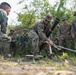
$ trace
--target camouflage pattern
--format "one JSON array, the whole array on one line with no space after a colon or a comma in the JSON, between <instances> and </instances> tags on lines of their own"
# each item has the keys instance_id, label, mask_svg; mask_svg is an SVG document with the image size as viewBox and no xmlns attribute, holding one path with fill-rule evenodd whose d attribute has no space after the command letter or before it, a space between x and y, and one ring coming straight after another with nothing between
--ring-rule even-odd
<instances>
[{"instance_id":1,"label":"camouflage pattern","mask_svg":"<svg viewBox=\"0 0 76 75\"><path fill-rule=\"evenodd\" d=\"M31 44L32 42L32 51L34 55L39 52L39 47L43 42L47 40L46 33L49 29L51 26L51 24L45 25L44 21L39 21L41 22L38 22L32 26L29 33L31 37L32 41Z\"/></svg>"},{"instance_id":2,"label":"camouflage pattern","mask_svg":"<svg viewBox=\"0 0 76 75\"><path fill-rule=\"evenodd\" d=\"M1 28L1 24L0 26L0 55L4 56L3 55L3 44L2 37Z\"/></svg>"},{"instance_id":3,"label":"camouflage pattern","mask_svg":"<svg viewBox=\"0 0 76 75\"><path fill-rule=\"evenodd\" d=\"M6 40L2 39L3 34L7 33L6 32L7 22L7 17L6 12L2 9L0 9L0 27L1 25L0 32L1 34L0 35L1 37L0 38L3 40L0 40L1 45L0 43L1 49L4 53L5 55L6 51L5 53L6 49L8 52L9 49L8 48L10 47L5 45L9 45ZM5 46L5 47L4 48L4 46Z\"/></svg>"},{"instance_id":4,"label":"camouflage pattern","mask_svg":"<svg viewBox=\"0 0 76 75\"><path fill-rule=\"evenodd\" d=\"M62 20L63 21L68 20L68 18L67 17L63 17Z\"/></svg>"},{"instance_id":5,"label":"camouflage pattern","mask_svg":"<svg viewBox=\"0 0 76 75\"><path fill-rule=\"evenodd\" d=\"M51 33L51 38L54 42L54 43L58 45L59 41L58 43L58 38L60 33L59 32L60 25L57 25L52 34Z\"/></svg>"},{"instance_id":6,"label":"camouflage pattern","mask_svg":"<svg viewBox=\"0 0 76 75\"><path fill-rule=\"evenodd\" d=\"M7 22L8 19L5 11L1 9L0 10L0 19L1 31L2 33L6 34Z\"/></svg>"},{"instance_id":7,"label":"camouflage pattern","mask_svg":"<svg viewBox=\"0 0 76 75\"><path fill-rule=\"evenodd\" d=\"M6 39L0 38L0 52L2 52L1 55L4 55L2 56L7 57L9 53L9 47L10 49L9 43L9 39Z\"/></svg>"},{"instance_id":8,"label":"camouflage pattern","mask_svg":"<svg viewBox=\"0 0 76 75\"><path fill-rule=\"evenodd\" d=\"M9 49L9 41L10 41L10 37L9 37L6 35L6 30L7 30L7 20L8 20L7 15L9 15L10 9L11 9L11 6L7 3L6 2L3 2L0 4L0 38L1 40L0 39L1 47L0 47L3 52L3 54L6 57L7 54ZM6 6L8 6L8 8L7 9L9 9L9 10L6 11ZM10 8L9 8L10 7Z\"/></svg>"},{"instance_id":9,"label":"camouflage pattern","mask_svg":"<svg viewBox=\"0 0 76 75\"><path fill-rule=\"evenodd\" d=\"M76 49L76 19L74 19L72 23L72 27L71 32L73 40L74 39L75 51ZM76 18L76 17L75 16L75 18Z\"/></svg>"},{"instance_id":10,"label":"camouflage pattern","mask_svg":"<svg viewBox=\"0 0 76 75\"><path fill-rule=\"evenodd\" d=\"M51 14L47 14L44 18L45 20L50 21L51 21L52 17L52 15Z\"/></svg>"},{"instance_id":11,"label":"camouflage pattern","mask_svg":"<svg viewBox=\"0 0 76 75\"><path fill-rule=\"evenodd\" d=\"M9 42L7 40L3 39L2 40L4 41L0 42L1 53L2 51L1 55L5 57L7 57L9 53L9 47L10 49L9 44Z\"/></svg>"},{"instance_id":12,"label":"camouflage pattern","mask_svg":"<svg viewBox=\"0 0 76 75\"><path fill-rule=\"evenodd\" d=\"M29 39L28 34L26 33L22 33L20 37L20 54L23 53L27 54L28 53L27 49L27 45L26 45Z\"/></svg>"},{"instance_id":13,"label":"camouflage pattern","mask_svg":"<svg viewBox=\"0 0 76 75\"><path fill-rule=\"evenodd\" d=\"M59 31L59 36L58 41L59 39L59 44L60 46L64 46L65 44L65 47L70 48L70 44L71 34L71 24L67 24L69 23L65 24L64 24L60 26Z\"/></svg>"},{"instance_id":14,"label":"camouflage pattern","mask_svg":"<svg viewBox=\"0 0 76 75\"><path fill-rule=\"evenodd\" d=\"M11 38L10 47L10 54L14 57L16 54L16 39L17 41L15 31L13 31L13 32L8 34L8 36L12 37Z\"/></svg>"},{"instance_id":15,"label":"camouflage pattern","mask_svg":"<svg viewBox=\"0 0 76 75\"><path fill-rule=\"evenodd\" d=\"M76 16L76 10L74 13L74 16Z\"/></svg>"}]
</instances>

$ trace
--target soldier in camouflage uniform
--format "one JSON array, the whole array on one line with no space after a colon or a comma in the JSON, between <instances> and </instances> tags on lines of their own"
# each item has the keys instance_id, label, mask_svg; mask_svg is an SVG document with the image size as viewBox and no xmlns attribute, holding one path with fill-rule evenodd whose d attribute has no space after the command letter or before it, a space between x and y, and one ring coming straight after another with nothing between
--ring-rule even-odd
<instances>
[{"instance_id":1,"label":"soldier in camouflage uniform","mask_svg":"<svg viewBox=\"0 0 76 75\"><path fill-rule=\"evenodd\" d=\"M64 46L68 48L70 48L70 44L71 34L71 24L69 24L67 20L69 20L65 17L62 19L63 25L60 26L59 31L59 36L58 41L59 39L59 44L60 46Z\"/></svg>"},{"instance_id":2,"label":"soldier in camouflage uniform","mask_svg":"<svg viewBox=\"0 0 76 75\"><path fill-rule=\"evenodd\" d=\"M74 19L72 23L72 27L71 32L73 40L74 39L75 51L76 49L76 12L74 12L75 19Z\"/></svg>"},{"instance_id":3,"label":"soldier in camouflage uniform","mask_svg":"<svg viewBox=\"0 0 76 75\"><path fill-rule=\"evenodd\" d=\"M6 34L7 24L7 19L8 21L7 15L8 17L10 10L11 12L11 7L8 3L4 2L0 4L0 19L1 31L2 33Z\"/></svg>"},{"instance_id":4,"label":"soldier in camouflage uniform","mask_svg":"<svg viewBox=\"0 0 76 75\"><path fill-rule=\"evenodd\" d=\"M26 54L27 54L27 50L26 45L29 39L27 32L26 28L25 30L24 28L20 37L20 50L22 54L22 52Z\"/></svg>"},{"instance_id":5,"label":"soldier in camouflage uniform","mask_svg":"<svg viewBox=\"0 0 76 75\"><path fill-rule=\"evenodd\" d=\"M10 48L9 54L12 54L12 49L13 51L11 44L12 39L14 33L14 29L11 29L9 34L8 35L10 38L11 36L11 40L9 44Z\"/></svg>"},{"instance_id":6,"label":"soldier in camouflage uniform","mask_svg":"<svg viewBox=\"0 0 76 75\"><path fill-rule=\"evenodd\" d=\"M8 39L10 38L6 35L7 23L8 18L6 17L8 16L11 9L11 6L6 2L2 2L0 5L0 25L1 29L0 36L1 36L0 39L2 39L2 41L0 41L2 43L1 50L4 50L5 44L6 42L7 44L6 39ZM3 46L4 46L4 47L3 48Z\"/></svg>"},{"instance_id":7,"label":"soldier in camouflage uniform","mask_svg":"<svg viewBox=\"0 0 76 75\"><path fill-rule=\"evenodd\" d=\"M8 36L12 36L14 31L14 29L11 29L9 34L8 35Z\"/></svg>"},{"instance_id":8,"label":"soldier in camouflage uniform","mask_svg":"<svg viewBox=\"0 0 76 75\"><path fill-rule=\"evenodd\" d=\"M39 46L46 41L49 45L53 46L54 44L50 38L46 37L46 34L49 29L51 26L50 22L52 21L52 15L48 14L47 14L42 21L40 21L36 23L30 28L30 32L29 33L31 37L32 41L32 51L34 56L36 56L38 54L39 50Z\"/></svg>"},{"instance_id":9,"label":"soldier in camouflage uniform","mask_svg":"<svg viewBox=\"0 0 76 75\"><path fill-rule=\"evenodd\" d=\"M59 29L60 25L58 24L55 29L51 36L51 39L56 43L54 44L59 45L58 39L59 35Z\"/></svg>"},{"instance_id":10,"label":"soldier in camouflage uniform","mask_svg":"<svg viewBox=\"0 0 76 75\"><path fill-rule=\"evenodd\" d=\"M16 31L12 29L11 31L10 29L10 33L7 35L11 37L10 46L10 53L14 58L16 54L16 42L17 40Z\"/></svg>"}]
</instances>

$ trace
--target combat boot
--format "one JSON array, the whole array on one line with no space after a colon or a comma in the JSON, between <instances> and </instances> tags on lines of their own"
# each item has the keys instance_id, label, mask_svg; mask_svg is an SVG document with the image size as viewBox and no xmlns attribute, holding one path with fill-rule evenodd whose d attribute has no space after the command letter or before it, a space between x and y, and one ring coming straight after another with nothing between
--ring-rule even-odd
<instances>
[{"instance_id":1,"label":"combat boot","mask_svg":"<svg viewBox=\"0 0 76 75\"><path fill-rule=\"evenodd\" d=\"M49 58L52 59L54 58L54 53L50 54L49 53Z\"/></svg>"}]
</instances>

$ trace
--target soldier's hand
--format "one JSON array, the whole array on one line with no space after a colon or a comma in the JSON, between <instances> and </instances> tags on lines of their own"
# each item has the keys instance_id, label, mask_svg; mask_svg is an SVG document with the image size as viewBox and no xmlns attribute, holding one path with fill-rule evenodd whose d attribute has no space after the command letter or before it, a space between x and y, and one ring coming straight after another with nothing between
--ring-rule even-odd
<instances>
[{"instance_id":1,"label":"soldier's hand","mask_svg":"<svg viewBox=\"0 0 76 75\"><path fill-rule=\"evenodd\" d=\"M70 34L70 32L67 32L67 34Z\"/></svg>"},{"instance_id":2,"label":"soldier's hand","mask_svg":"<svg viewBox=\"0 0 76 75\"><path fill-rule=\"evenodd\" d=\"M54 44L52 40L48 38L47 40L50 45L53 46Z\"/></svg>"},{"instance_id":3,"label":"soldier's hand","mask_svg":"<svg viewBox=\"0 0 76 75\"><path fill-rule=\"evenodd\" d=\"M48 41L43 42L49 44Z\"/></svg>"}]
</instances>

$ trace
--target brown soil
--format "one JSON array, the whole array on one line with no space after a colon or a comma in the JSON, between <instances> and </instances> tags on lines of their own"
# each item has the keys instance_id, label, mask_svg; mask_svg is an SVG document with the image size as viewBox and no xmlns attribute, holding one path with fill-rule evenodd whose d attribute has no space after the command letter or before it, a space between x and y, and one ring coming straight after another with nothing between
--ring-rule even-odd
<instances>
[{"instance_id":1,"label":"brown soil","mask_svg":"<svg viewBox=\"0 0 76 75\"><path fill-rule=\"evenodd\" d=\"M15 58L17 59L13 58L11 59L6 59L8 60L1 59L0 62L0 75L76 75L76 66L70 65L68 62L64 61L67 62L63 64L59 62L58 62L54 61L56 62L52 61L48 60L48 61L42 59L37 61L33 60L26 61L28 60L24 59L20 58L22 59Z\"/></svg>"}]
</instances>

